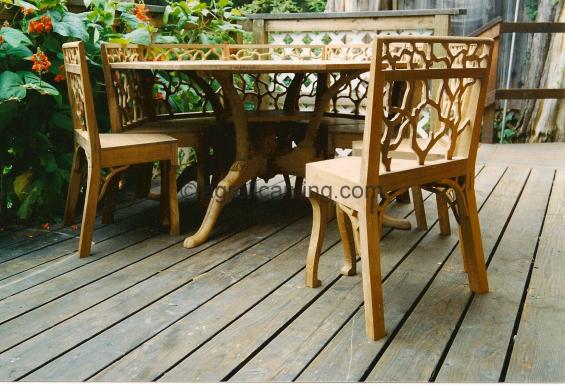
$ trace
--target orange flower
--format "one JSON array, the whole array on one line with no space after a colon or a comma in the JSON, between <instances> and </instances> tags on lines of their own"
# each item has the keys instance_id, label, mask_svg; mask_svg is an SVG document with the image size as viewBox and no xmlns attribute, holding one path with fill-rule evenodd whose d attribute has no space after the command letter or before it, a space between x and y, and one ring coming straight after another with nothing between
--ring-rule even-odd
<instances>
[{"instance_id":1,"label":"orange flower","mask_svg":"<svg viewBox=\"0 0 565 385\"><path fill-rule=\"evenodd\" d=\"M38 48L36 54L31 55L31 61L33 62L32 69L34 71L41 75L42 74L46 72L47 72L51 65L51 62L49 61L47 56L42 52L40 48Z\"/></svg>"},{"instance_id":2,"label":"orange flower","mask_svg":"<svg viewBox=\"0 0 565 385\"><path fill-rule=\"evenodd\" d=\"M4 39L2 35L0 35L0 45L2 45L4 41Z\"/></svg>"},{"instance_id":3,"label":"orange flower","mask_svg":"<svg viewBox=\"0 0 565 385\"><path fill-rule=\"evenodd\" d=\"M51 32L53 28L52 22L49 16L44 15L39 19L30 21L28 31L31 33L38 33L38 34Z\"/></svg>"},{"instance_id":4,"label":"orange flower","mask_svg":"<svg viewBox=\"0 0 565 385\"><path fill-rule=\"evenodd\" d=\"M156 92L153 97L156 100L165 100L165 95L161 92Z\"/></svg>"},{"instance_id":5,"label":"orange flower","mask_svg":"<svg viewBox=\"0 0 565 385\"><path fill-rule=\"evenodd\" d=\"M74 224L70 226L73 231L77 231L78 227L78 225L76 224Z\"/></svg>"},{"instance_id":6,"label":"orange flower","mask_svg":"<svg viewBox=\"0 0 565 385\"><path fill-rule=\"evenodd\" d=\"M49 223L45 223L41 225L41 228L45 230L49 230L50 226Z\"/></svg>"},{"instance_id":7,"label":"orange flower","mask_svg":"<svg viewBox=\"0 0 565 385\"><path fill-rule=\"evenodd\" d=\"M41 21L43 22L45 30L45 32L51 32L53 28L52 22L49 16L47 16L45 15L41 17Z\"/></svg>"},{"instance_id":8,"label":"orange flower","mask_svg":"<svg viewBox=\"0 0 565 385\"><path fill-rule=\"evenodd\" d=\"M56 82L60 82L65 80L64 65L60 65L58 71L60 72L55 76L54 81Z\"/></svg>"},{"instance_id":9,"label":"orange flower","mask_svg":"<svg viewBox=\"0 0 565 385\"><path fill-rule=\"evenodd\" d=\"M150 19L147 14L148 10L145 4L141 3L135 5L134 12L136 18L142 21L149 21Z\"/></svg>"},{"instance_id":10,"label":"orange flower","mask_svg":"<svg viewBox=\"0 0 565 385\"><path fill-rule=\"evenodd\" d=\"M32 8L20 7L20 11L24 16L28 16L30 14L34 13L34 9Z\"/></svg>"}]
</instances>

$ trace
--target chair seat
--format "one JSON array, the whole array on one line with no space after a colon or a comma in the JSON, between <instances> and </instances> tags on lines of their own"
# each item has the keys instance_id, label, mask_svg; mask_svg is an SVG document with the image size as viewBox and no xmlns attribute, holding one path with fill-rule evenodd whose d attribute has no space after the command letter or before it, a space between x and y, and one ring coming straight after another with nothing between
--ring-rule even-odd
<instances>
[{"instance_id":1,"label":"chair seat","mask_svg":"<svg viewBox=\"0 0 565 385\"><path fill-rule=\"evenodd\" d=\"M350 156L309 163L306 166L306 183L309 188L317 189L319 194L327 196L336 201L355 207L359 202L359 196L355 197L353 188L361 185L361 156ZM385 191L391 191L398 188L410 187L438 180L438 175L442 178L448 178L466 174L467 159L438 160L426 162L423 166L416 161L409 159L393 159L391 165L391 171L386 171L382 164L379 176L379 186ZM348 191L353 196L349 196L340 193Z\"/></svg>"},{"instance_id":2,"label":"chair seat","mask_svg":"<svg viewBox=\"0 0 565 385\"><path fill-rule=\"evenodd\" d=\"M101 154L101 167L112 167L131 164L145 163L149 161L170 160L174 166L178 164L177 145L177 140L170 136L162 134L116 133L99 134ZM79 143L88 141L88 133L85 131L77 131L78 135L77 140Z\"/></svg>"}]
</instances>

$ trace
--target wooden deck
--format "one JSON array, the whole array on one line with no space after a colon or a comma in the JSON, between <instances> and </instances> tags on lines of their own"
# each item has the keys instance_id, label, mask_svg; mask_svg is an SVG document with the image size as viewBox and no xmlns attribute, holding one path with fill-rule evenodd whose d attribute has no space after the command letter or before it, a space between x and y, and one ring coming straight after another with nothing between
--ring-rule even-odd
<instances>
[{"instance_id":1,"label":"wooden deck","mask_svg":"<svg viewBox=\"0 0 565 385\"><path fill-rule=\"evenodd\" d=\"M565 145L482 146L476 182L482 229L491 289L488 295L471 295L463 272L456 230L448 237L439 236L435 199L426 199L429 231L387 231L382 240L387 337L374 343L365 338L361 277L339 276L342 252L335 224L330 227L320 269L322 287L315 289L304 288L304 265L311 222L308 204L266 194L257 203L241 200L225 211L213 239L196 249L183 249L181 237L171 237L157 224L157 201L136 201L120 207L115 224L97 226L93 257L80 259L76 256L77 232L68 228L49 231L26 229L0 234L0 380L56 381L359 381L565 381L565 161ZM199 219L194 199L182 202L183 234L193 231ZM414 221L411 205L397 204L390 211ZM282 184L271 185L271 192L279 192Z\"/></svg>"}]
</instances>

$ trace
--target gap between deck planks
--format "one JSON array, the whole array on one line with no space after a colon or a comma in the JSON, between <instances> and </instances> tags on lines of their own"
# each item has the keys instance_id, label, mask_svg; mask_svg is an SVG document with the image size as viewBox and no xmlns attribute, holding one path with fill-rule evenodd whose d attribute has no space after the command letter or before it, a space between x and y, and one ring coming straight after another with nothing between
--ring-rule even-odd
<instances>
[{"instance_id":1,"label":"gap between deck planks","mask_svg":"<svg viewBox=\"0 0 565 385\"><path fill-rule=\"evenodd\" d=\"M558 169L556 173L545 221L537 249L529 283L522 312L517 317L518 326L514 343L509 352L511 356L509 360L508 367L503 380L511 382L565 382L565 263L565 239L564 235L565 223L565 173L564 169Z\"/></svg>"},{"instance_id":2,"label":"gap between deck planks","mask_svg":"<svg viewBox=\"0 0 565 385\"><path fill-rule=\"evenodd\" d=\"M122 286L111 288L100 284L100 280L85 288L78 288L79 293L89 293L94 288L100 287L95 292L98 299L91 298L83 295L78 302L64 296L69 292L63 291L63 297L46 305L47 309L41 307L37 308L31 312L12 320L8 325L16 325L16 329L21 329L16 335L4 332L10 328L5 325L0 326L0 351L5 350L14 338L26 338L42 330L41 328L46 328L72 315L69 310L78 306L84 306L91 301L99 301L105 297L99 298L105 294L109 296L127 288L131 284L135 285L136 281L132 280L136 277L142 280L144 276L135 275L127 276L128 272L133 272L139 265L135 265L117 273L127 277L118 284ZM160 269L164 269L173 265L227 238L227 235L221 235L222 230L225 234L228 229L230 221L224 221L219 227L220 233L211 241L201 247L191 250L187 250L178 245L178 247L159 253L155 256L151 256L153 249L149 246L140 249L146 253L140 256L150 256L149 261L143 260L141 266L150 266L151 261L156 260L155 268L158 270L152 271L147 267L145 275L149 275L156 274ZM79 269L57 279L62 282L73 281L78 281L77 286L82 280L90 278L90 270ZM112 261L119 265L122 261L120 256L127 253L123 251L112 256L113 257L105 262L103 266L112 267ZM51 281L43 285L38 286L38 291L46 290L45 285L48 284L52 291L56 292L58 285L53 285ZM22 300L29 297L30 290L22 293L18 298ZM90 265L89 269L93 268L100 270L99 265ZM138 246L128 249L128 252L134 252ZM231 216L235 218L238 212L231 211ZM60 310L64 309L67 313L57 313L58 308ZM95 259L95 263L99 264L103 262ZM241 223L236 227L241 228ZM141 246L146 246L147 241ZM7 311L2 306L3 312ZM170 242L176 242L172 238ZM49 313L54 315L50 318ZM0 302L3 305L6 301ZM263 205L259 203L259 208ZM35 298L32 294L31 299ZM25 326L27 321L29 325ZM180 242L179 238L176 243ZM230 214L228 210L226 214ZM170 261L168 265L166 263Z\"/></svg>"},{"instance_id":3,"label":"gap between deck planks","mask_svg":"<svg viewBox=\"0 0 565 385\"><path fill-rule=\"evenodd\" d=\"M102 343L104 346L107 342L108 334L117 332L119 333L123 332L122 325L118 323L118 327L113 329L109 329L109 331L100 335L100 338L96 338L86 344L84 349L89 353L86 354L90 356L93 348L92 345L98 346L96 344ZM307 242L301 241L302 248L304 248L303 252L298 252L286 253L282 256L277 258L278 261L282 261L285 263L290 263L287 261L285 262L285 259L289 254L293 257L289 260L294 262L294 264L298 266L294 268L300 271L303 267L303 255L305 252L305 247L307 247ZM158 306L154 307L148 307L149 310L142 313L140 317L133 317L134 321L133 322L143 316L147 317L146 313L152 314L151 311L154 313L156 310L159 315L163 313ZM305 239L309 233L309 220L305 220L302 225L306 227L305 228L301 238ZM55 360L53 365L49 365L43 370L53 370L53 367L57 367L57 365L64 361L66 356L64 356L57 362ZM266 241L263 246L263 250L268 250L273 247ZM259 255L267 253L266 251L261 252L261 249L257 250L254 250L255 255ZM129 336L127 335L124 337L122 337L122 343L127 344ZM30 377L33 378L34 375L41 376L42 370L40 370ZM269 282L271 282L273 278L269 275L267 276L268 284L273 284ZM104 355L105 360L109 359L113 356L111 354L108 356ZM265 267L259 270L263 271L266 269L270 269L274 268L265 266ZM277 275L280 275L279 269L275 269L274 273ZM137 324L145 324L145 322L137 321ZM76 355L78 354L76 350L70 353ZM262 287L259 285L255 285L251 288ZM220 309L223 309L225 305L221 305ZM186 299L186 294L181 297ZM282 274L282 277L286 277L286 274ZM88 368L82 368L82 370L88 370ZM168 317L164 314L166 321ZM116 340L116 338L109 338L112 340ZM274 266L271 262L269 266ZM130 348L135 348L135 343L134 345ZM115 344L112 348L116 349ZM79 347L78 352L82 351ZM207 258L207 253L206 255L202 255ZM99 349L95 349L95 351L99 351ZM77 368L77 370L81 370L81 368ZM236 296L237 298L242 297L240 296ZM212 301L217 302L217 299ZM241 260L237 262L242 263ZM158 337L162 335L163 334L159 334ZM191 290L195 290L192 287ZM235 294L229 294L232 296ZM94 314L90 315L94 317ZM220 317L219 321L222 321ZM97 342L101 340L103 342ZM210 307L211 305L206 304ZM213 289L211 295L213 294ZM69 371L67 369L65 372ZM148 335L151 336L151 333ZM108 362L111 363L111 360ZM247 286L243 286L244 288ZM132 337L136 337L135 335ZM270 273L273 274L273 272Z\"/></svg>"},{"instance_id":4,"label":"gap between deck planks","mask_svg":"<svg viewBox=\"0 0 565 385\"><path fill-rule=\"evenodd\" d=\"M49 323L56 324L99 303L89 315L92 319L86 323L78 323L76 334L71 334L65 323L20 345L0 356L1 366L8 368L9 361L20 351L30 350L33 354L25 356L25 365L11 370L9 375L21 375L59 354L87 338L87 331L80 329L80 325L87 327L93 323L93 335L103 330L114 322L119 322L124 316L117 308L132 312L147 305L153 297L157 299L168 292L158 291L159 287L175 290L181 283L171 280L169 276L178 276L190 281L190 270L196 276L224 261L239 250L245 249L267 237L286 223L291 222L296 218L295 210L282 210L280 205L286 203L282 200L279 205L263 211L264 216L270 216L272 220L239 233L234 234L230 237L218 237L197 249L187 250L178 245L167 249L129 267L83 288L43 307L17 318L10 323L10 329L0 327L1 341L10 340L8 344L18 343L14 338L20 337L9 332L15 330L35 319L43 324L36 333L48 327ZM35 342L44 340L49 344L49 336L62 334L61 338L54 338L51 342L58 341L50 350L39 349ZM113 310L101 319L96 311L106 306ZM112 309L112 301L121 302L116 309ZM280 225L272 224L277 218ZM258 212L264 204L259 204ZM110 301L100 303L110 297ZM197 253L205 249L206 253ZM24 322L17 322L25 318Z\"/></svg>"},{"instance_id":5,"label":"gap between deck planks","mask_svg":"<svg viewBox=\"0 0 565 385\"><path fill-rule=\"evenodd\" d=\"M217 331L207 331L212 338L212 343L220 337L220 345L226 343L233 348L233 344L227 343L231 335L238 334L239 346L246 346L241 343L244 334L247 341L257 345L269 337L273 329L284 326L287 319L321 294L322 290L309 290L304 287L303 260L308 244L306 240L301 243L300 248L292 252L294 271L286 283L274 290L250 310L241 309L242 298L247 298L237 291L231 291L225 305L232 309L229 313L221 312L221 316L234 319L233 323L224 320L217 327ZM151 341L91 379L101 381L122 378L124 371L128 380L157 379L178 361L193 353L201 358L201 348L209 361L214 357L209 354L208 343L199 348L197 342L184 342L181 336L194 328L188 321L168 332L166 337L157 336L157 341ZM323 277L330 275L333 280L341 264L340 246L333 246L330 252L326 253L320 268ZM224 363L208 361L206 368L214 367L213 373L221 378L223 372L228 373L230 368ZM242 282L242 290L269 290L271 286L258 285L249 278L246 282ZM199 319L215 319L223 307L219 306L217 311L210 311L204 308L200 310ZM193 371L203 363L199 361L196 365L188 365L193 369L190 378L200 381L206 380ZM164 360L160 353L160 349L165 349L169 352ZM290 273L277 271L283 280ZM258 329L256 325L269 325ZM210 324L206 322L206 328L211 329ZM206 338L201 338L202 343L206 343ZM162 380L171 380L165 375ZM330 229L335 232L335 228Z\"/></svg>"},{"instance_id":6,"label":"gap between deck planks","mask_svg":"<svg viewBox=\"0 0 565 385\"><path fill-rule=\"evenodd\" d=\"M299 381L358 381L365 375L381 351L388 343L419 300L427 288L458 246L457 231L453 231L451 236L440 237L436 222L426 236L394 272L386 278L383 286L385 301L385 321L387 326L388 336L376 342L367 341L362 307L358 307L352 317L344 319L344 326L334 335L328 336L329 342L321 346L321 351L313 354L311 361L303 372L294 373ZM477 202L480 208L479 216L482 224L492 219L505 221L510 209L504 214L500 212L497 201L487 207L484 201L489 202L491 194L496 194L502 199L507 193L508 189L512 190L512 174L503 176L504 168L487 166L476 179ZM485 248L493 247L494 239L489 243L485 242ZM238 381L246 377L236 375L233 379ZM386 249L383 244L381 250L386 256ZM458 293L449 293L456 298ZM453 229L455 221L451 220ZM361 305L362 297L357 304Z\"/></svg>"},{"instance_id":7,"label":"gap between deck planks","mask_svg":"<svg viewBox=\"0 0 565 385\"><path fill-rule=\"evenodd\" d=\"M531 257L544 213L547 195L551 186L551 176L544 172L533 171L526 183L527 169L514 178L514 187L491 197L483 210L493 207L500 216L481 221L486 258L492 257L494 262L488 270L491 294L472 296L468 289L466 278L462 271L460 249L451 257L377 363L368 377L368 381L428 381L434 374L442 360L453 335L458 331L464 334L469 321L465 321L460 329L457 325L471 298L477 303L490 303L500 297L504 298L504 288L522 290L515 281L502 279L498 272L500 263L509 262L501 269L507 273L518 267L512 261L512 245L522 237L523 256L526 260ZM486 310L477 314L482 323L481 335L475 335L477 341L468 341L470 348L459 347L465 350L466 354L460 355L461 363L470 362L484 354L488 349L485 340L493 338L495 326L485 324L497 319L498 312ZM497 361L491 356L492 365L502 365L508 339L497 341L494 337L493 344L502 343L499 352L503 356ZM524 226L524 221L530 214L533 227ZM509 212L512 213L508 227L504 228ZM452 347L461 346L458 335ZM484 379L477 372L476 380ZM452 357L457 353L451 349L449 351ZM520 197L521 189L525 183L525 188ZM476 313L472 311L466 316L471 316ZM499 370L494 381L498 380ZM511 326L505 332L511 332ZM475 361L478 370L480 365ZM523 230L518 232L520 225Z\"/></svg>"},{"instance_id":8,"label":"gap between deck planks","mask_svg":"<svg viewBox=\"0 0 565 385\"><path fill-rule=\"evenodd\" d=\"M103 227L95 232L95 237L97 244L93 255L88 258L77 258L76 254L77 240L69 240L45 250L36 252L34 257L28 255L25 259L16 261L7 265L1 265L0 282L0 300L32 287L116 252L164 231L158 224L158 203L145 200L144 202L153 203L150 210L144 210L146 205L137 205L137 209L142 211L129 217L129 210L120 210L120 216L116 215L116 223ZM198 218L193 208L182 212L184 218ZM282 185L282 178L278 178L272 185ZM63 253L59 258L49 259L61 252ZM145 227L149 215L149 228ZM70 254L66 253L69 249L75 251ZM24 269L17 274L13 271ZM185 229L187 220L183 220L184 225ZM190 221L193 227L196 221ZM39 265L33 266L34 263Z\"/></svg>"}]
</instances>

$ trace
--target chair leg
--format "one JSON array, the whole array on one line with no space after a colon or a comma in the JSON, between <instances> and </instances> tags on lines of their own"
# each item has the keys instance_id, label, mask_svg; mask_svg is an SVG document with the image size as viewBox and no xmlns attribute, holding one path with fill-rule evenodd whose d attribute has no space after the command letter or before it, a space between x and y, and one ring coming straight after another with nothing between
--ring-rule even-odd
<instances>
[{"instance_id":1,"label":"chair leg","mask_svg":"<svg viewBox=\"0 0 565 385\"><path fill-rule=\"evenodd\" d=\"M464 263L468 276L470 288L475 293L487 293L489 289L487 274L479 222L474 189L471 187L467 187L464 193L468 211L467 215L460 215L460 227L459 231L462 254L465 261Z\"/></svg>"},{"instance_id":2,"label":"chair leg","mask_svg":"<svg viewBox=\"0 0 565 385\"><path fill-rule=\"evenodd\" d=\"M83 211L83 215L78 252L80 258L90 256L95 221L96 219L96 212L100 187L100 168L96 165L88 164L87 188L85 202L85 206Z\"/></svg>"},{"instance_id":3,"label":"chair leg","mask_svg":"<svg viewBox=\"0 0 565 385\"><path fill-rule=\"evenodd\" d=\"M68 226L74 224L75 222L76 207L80 193L80 188L82 176L82 168L84 161L82 149L77 147L74 152L70 178L67 197L64 216L64 224Z\"/></svg>"},{"instance_id":4,"label":"chair leg","mask_svg":"<svg viewBox=\"0 0 565 385\"><path fill-rule=\"evenodd\" d=\"M162 226L169 226L170 222L169 213L170 215L169 200L169 192L168 190L170 185L168 180L170 175L170 162L166 161L160 161L161 184L160 203L160 217Z\"/></svg>"},{"instance_id":5,"label":"chair leg","mask_svg":"<svg viewBox=\"0 0 565 385\"><path fill-rule=\"evenodd\" d=\"M382 218L383 214L360 211L359 216L360 250L362 265L362 272L365 314L366 330L367 336L373 340L378 340L386 335L384 321L384 307L380 259L380 242Z\"/></svg>"},{"instance_id":6,"label":"chair leg","mask_svg":"<svg viewBox=\"0 0 565 385\"><path fill-rule=\"evenodd\" d=\"M114 214L117 201L117 196L120 178L120 174L113 176L112 180L107 183L109 183L104 197L102 216L101 221L104 224L110 224L114 222Z\"/></svg>"},{"instance_id":7,"label":"chair leg","mask_svg":"<svg viewBox=\"0 0 565 385\"><path fill-rule=\"evenodd\" d=\"M451 234L451 229L449 215L448 205L445 195L436 193L436 198L439 224L440 228L440 234L446 236Z\"/></svg>"},{"instance_id":8,"label":"chair leg","mask_svg":"<svg viewBox=\"0 0 565 385\"><path fill-rule=\"evenodd\" d=\"M308 251L306 265L306 286L313 288L320 286L321 282L317 277L319 260L325 235L327 224L328 207L330 202L324 197L315 193L311 192L309 199L311 203L313 214L313 220L312 229Z\"/></svg>"},{"instance_id":9,"label":"chair leg","mask_svg":"<svg viewBox=\"0 0 565 385\"><path fill-rule=\"evenodd\" d=\"M170 164L170 161L165 163L169 163L168 168L169 176L168 174L167 180L168 186L167 190L168 194L169 221L170 225L170 235L175 236L180 235L179 212L178 198L176 184L176 178L177 166Z\"/></svg>"},{"instance_id":10,"label":"chair leg","mask_svg":"<svg viewBox=\"0 0 565 385\"><path fill-rule=\"evenodd\" d=\"M337 222L344 253L344 265L341 271L342 275L349 276L354 276L356 273L356 250L353 229L349 218L339 204L336 204L336 214Z\"/></svg>"},{"instance_id":11,"label":"chair leg","mask_svg":"<svg viewBox=\"0 0 565 385\"><path fill-rule=\"evenodd\" d=\"M417 225L418 229L423 230L427 230L428 228L424 203L422 192L420 186L413 186L411 189L414 207Z\"/></svg>"}]
</instances>

